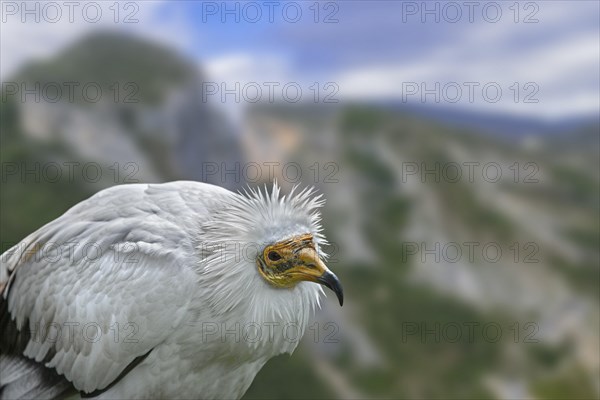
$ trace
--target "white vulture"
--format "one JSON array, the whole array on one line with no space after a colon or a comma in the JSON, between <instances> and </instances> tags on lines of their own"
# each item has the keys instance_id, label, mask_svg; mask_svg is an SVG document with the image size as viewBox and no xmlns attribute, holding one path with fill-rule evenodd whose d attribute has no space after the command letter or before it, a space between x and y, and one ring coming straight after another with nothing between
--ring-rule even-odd
<instances>
[{"instance_id":1,"label":"white vulture","mask_svg":"<svg viewBox=\"0 0 600 400\"><path fill-rule=\"evenodd\" d=\"M2 254L0 269L0 326L3 334L0 343L0 396L6 398L92 397L97 398L241 398L262 366L275 355L293 352L307 325L310 313L319 303L323 285L334 291L342 305L344 292L336 276L325 267L319 209L324 201L311 189L295 190L283 197L276 182L269 194L266 188L235 193L214 185L182 181L162 184L136 184L116 186L97 193L25 238L22 242Z\"/></svg>"}]
</instances>

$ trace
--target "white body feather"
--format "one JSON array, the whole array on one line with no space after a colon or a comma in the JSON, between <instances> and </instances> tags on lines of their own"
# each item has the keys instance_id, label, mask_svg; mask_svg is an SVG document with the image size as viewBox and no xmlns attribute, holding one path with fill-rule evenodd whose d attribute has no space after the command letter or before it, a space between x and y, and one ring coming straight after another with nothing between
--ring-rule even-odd
<instances>
[{"instance_id":1,"label":"white body feather","mask_svg":"<svg viewBox=\"0 0 600 400\"><path fill-rule=\"evenodd\" d=\"M259 192L236 194L215 186L193 182L175 182L166 184L123 185L107 189L80 203L58 218L27 237L23 242L3 254L0 269L0 282L10 315L19 330L31 330L33 334L22 354L65 376L82 393L98 392L100 398L241 398L266 360L278 354L294 350L307 324L310 312L318 303L322 291L316 283L301 282L292 289L278 289L268 284L258 273L255 260L264 245L296 234L313 233L317 246L323 243L316 209L322 205L308 190L287 198L279 198L279 189L274 185L272 196ZM131 362L147 354L145 358L124 376L119 377Z\"/></svg>"}]
</instances>

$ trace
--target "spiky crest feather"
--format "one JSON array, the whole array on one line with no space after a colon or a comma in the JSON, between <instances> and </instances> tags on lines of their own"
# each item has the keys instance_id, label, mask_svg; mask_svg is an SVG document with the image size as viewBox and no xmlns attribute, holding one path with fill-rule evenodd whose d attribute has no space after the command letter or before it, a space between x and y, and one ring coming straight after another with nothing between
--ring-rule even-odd
<instances>
[{"instance_id":1,"label":"spiky crest feather","mask_svg":"<svg viewBox=\"0 0 600 400\"><path fill-rule=\"evenodd\" d=\"M267 283L258 273L256 259L266 245L281 241L300 234L309 233L313 235L315 246L322 257L326 258L320 247L327 244L323 235L319 210L325 203L322 195L317 195L314 188L308 188L298 191L298 185L294 186L288 195L282 195L278 184L274 181L270 194L267 187L254 189L249 187L237 194L207 222L201 226L202 242L198 244L198 251L204 252L201 263L197 267L202 277L200 282L204 289L200 300L204 308L208 303L214 315L225 316L259 325L267 323L296 324L302 335L308 322L310 312L320 305L320 297L324 292L317 283L301 282L291 289L276 288ZM296 344L285 346L283 351L292 352Z\"/></svg>"}]
</instances>

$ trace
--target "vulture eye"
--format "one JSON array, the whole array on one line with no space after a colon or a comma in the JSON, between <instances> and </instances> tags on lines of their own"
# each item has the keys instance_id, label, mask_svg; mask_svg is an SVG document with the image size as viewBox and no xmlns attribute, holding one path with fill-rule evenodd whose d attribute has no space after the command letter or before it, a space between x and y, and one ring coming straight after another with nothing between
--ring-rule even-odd
<instances>
[{"instance_id":1,"label":"vulture eye","mask_svg":"<svg viewBox=\"0 0 600 400\"><path fill-rule=\"evenodd\" d=\"M280 254L274 251L270 251L268 254L268 256L269 260L273 261L277 261L281 259L281 258Z\"/></svg>"}]
</instances>

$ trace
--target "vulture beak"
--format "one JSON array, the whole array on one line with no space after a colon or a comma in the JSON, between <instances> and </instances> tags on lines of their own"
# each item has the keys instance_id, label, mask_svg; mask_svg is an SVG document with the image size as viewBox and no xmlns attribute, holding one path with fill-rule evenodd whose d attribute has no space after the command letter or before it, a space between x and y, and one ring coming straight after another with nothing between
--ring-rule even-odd
<instances>
[{"instance_id":1,"label":"vulture beak","mask_svg":"<svg viewBox=\"0 0 600 400\"><path fill-rule=\"evenodd\" d=\"M307 247L296 253L300 261L300 267L303 279L321 284L334 292L338 299L341 307L343 304L343 288L337 276L327 268L325 264L322 262L315 249L311 247Z\"/></svg>"},{"instance_id":2,"label":"vulture beak","mask_svg":"<svg viewBox=\"0 0 600 400\"><path fill-rule=\"evenodd\" d=\"M324 274L317 278L317 282L327 287L333 291L336 295L339 301L340 306L343 306L344 295L343 294L343 288L338 278L335 274L328 270L326 270Z\"/></svg>"}]
</instances>

